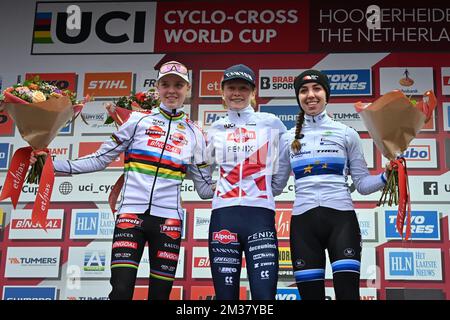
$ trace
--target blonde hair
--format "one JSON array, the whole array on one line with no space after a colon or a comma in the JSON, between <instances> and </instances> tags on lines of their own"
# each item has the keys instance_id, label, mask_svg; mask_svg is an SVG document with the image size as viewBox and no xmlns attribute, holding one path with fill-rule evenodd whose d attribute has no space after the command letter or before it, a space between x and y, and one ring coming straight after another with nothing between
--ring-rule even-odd
<instances>
[{"instance_id":1,"label":"blonde hair","mask_svg":"<svg viewBox=\"0 0 450 320\"><path fill-rule=\"evenodd\" d=\"M257 105L256 96L257 92L256 87L253 87L252 92L255 96L251 98L250 103L251 106L255 109ZM224 86L222 86L220 91L222 95L222 105L224 109L226 109L228 108L223 97L223 90ZM251 84L250 87L252 87Z\"/></svg>"}]
</instances>

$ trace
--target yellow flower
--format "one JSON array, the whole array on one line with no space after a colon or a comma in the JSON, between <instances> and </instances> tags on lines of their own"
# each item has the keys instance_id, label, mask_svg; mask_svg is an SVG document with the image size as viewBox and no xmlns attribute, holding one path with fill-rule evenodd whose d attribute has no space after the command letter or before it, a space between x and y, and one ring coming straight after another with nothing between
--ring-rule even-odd
<instances>
[{"instance_id":1,"label":"yellow flower","mask_svg":"<svg viewBox=\"0 0 450 320\"><path fill-rule=\"evenodd\" d=\"M33 91L32 96L32 102L35 103L45 101L46 99L45 95L40 91Z\"/></svg>"},{"instance_id":2,"label":"yellow flower","mask_svg":"<svg viewBox=\"0 0 450 320\"><path fill-rule=\"evenodd\" d=\"M56 98L58 98L62 97L62 94L55 92L53 92L49 95Z\"/></svg>"}]
</instances>

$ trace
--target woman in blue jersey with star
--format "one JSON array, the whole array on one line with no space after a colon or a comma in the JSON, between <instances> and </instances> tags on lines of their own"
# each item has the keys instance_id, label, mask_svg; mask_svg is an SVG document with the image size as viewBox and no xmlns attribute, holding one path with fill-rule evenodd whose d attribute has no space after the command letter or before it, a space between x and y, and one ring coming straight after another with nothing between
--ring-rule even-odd
<instances>
[{"instance_id":1,"label":"woman in blue jersey with star","mask_svg":"<svg viewBox=\"0 0 450 320\"><path fill-rule=\"evenodd\" d=\"M317 70L306 70L297 77L294 82L295 93L300 109L296 126L282 136L281 142L280 169L284 178L284 187L292 170L295 176L295 190L296 196L292 212L290 237L291 255L295 279L302 300L325 300L325 250L328 250L333 274L333 281L336 299L359 300L359 290L361 251L361 239L360 228L346 181L349 174L359 193L369 194L384 188L389 170L381 174L370 175L363 154L360 138L355 130L330 118L325 109L330 97L330 87L327 75ZM274 189L274 194L282 193L282 189Z\"/></svg>"}]
</instances>

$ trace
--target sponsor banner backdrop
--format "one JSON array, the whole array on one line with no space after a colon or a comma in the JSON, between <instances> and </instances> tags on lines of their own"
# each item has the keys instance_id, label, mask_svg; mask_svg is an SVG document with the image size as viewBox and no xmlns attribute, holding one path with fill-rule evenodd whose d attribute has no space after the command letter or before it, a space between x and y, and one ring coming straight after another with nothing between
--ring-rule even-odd
<instances>
[{"instance_id":1,"label":"sponsor banner backdrop","mask_svg":"<svg viewBox=\"0 0 450 320\"><path fill-rule=\"evenodd\" d=\"M100 209L72 209L71 219L70 236L71 239L105 239L112 240L115 224L114 216L109 208L104 208Z\"/></svg>"},{"instance_id":2,"label":"sponsor banner backdrop","mask_svg":"<svg viewBox=\"0 0 450 320\"><path fill-rule=\"evenodd\" d=\"M60 261L61 247L9 247L7 250L6 260L5 277L8 278L58 278L60 270Z\"/></svg>"},{"instance_id":3,"label":"sponsor banner backdrop","mask_svg":"<svg viewBox=\"0 0 450 320\"><path fill-rule=\"evenodd\" d=\"M441 249L437 248L384 248L384 256L385 280L401 280L420 281L420 280L435 281L442 280L442 264Z\"/></svg>"},{"instance_id":4,"label":"sponsor banner backdrop","mask_svg":"<svg viewBox=\"0 0 450 320\"><path fill-rule=\"evenodd\" d=\"M391 67L389 68L380 68L380 94L384 94L393 90L400 90L407 96L422 96L427 90L434 90L433 69L428 67L414 68L405 67L401 68Z\"/></svg>"},{"instance_id":5,"label":"sponsor banner backdrop","mask_svg":"<svg viewBox=\"0 0 450 320\"><path fill-rule=\"evenodd\" d=\"M34 224L31 221L32 209L18 209L16 210L11 210L9 238L14 240L23 239L62 239L62 234L64 218L64 209L49 209L45 225L46 231L38 223Z\"/></svg>"},{"instance_id":6,"label":"sponsor banner backdrop","mask_svg":"<svg viewBox=\"0 0 450 320\"><path fill-rule=\"evenodd\" d=\"M288 1L251 3L233 2L226 6L218 8L216 4L207 1L189 2L159 2L157 8L155 42L155 52L303 52L308 50L309 43L308 16L308 2L304 0L293 2ZM296 34L296 41L292 41L292 34Z\"/></svg>"},{"instance_id":7,"label":"sponsor banner backdrop","mask_svg":"<svg viewBox=\"0 0 450 320\"><path fill-rule=\"evenodd\" d=\"M55 3L38 2L36 6L34 25L33 42L31 50L31 54L90 54L149 53L153 51L154 42L156 2L149 3L128 1L116 2L93 1L91 2L72 2L71 5L77 5L79 9L71 12L68 22L76 22L75 14L81 14L81 21L77 31L76 25L70 29L66 28L66 20L68 4L63 2ZM93 24L97 27L90 28Z\"/></svg>"}]
</instances>

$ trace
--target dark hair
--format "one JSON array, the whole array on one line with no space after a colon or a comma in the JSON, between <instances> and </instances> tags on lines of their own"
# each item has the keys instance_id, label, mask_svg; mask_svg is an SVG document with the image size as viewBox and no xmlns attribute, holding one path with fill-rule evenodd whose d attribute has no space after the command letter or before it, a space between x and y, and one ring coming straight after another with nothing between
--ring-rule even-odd
<instances>
[{"instance_id":1,"label":"dark hair","mask_svg":"<svg viewBox=\"0 0 450 320\"><path fill-rule=\"evenodd\" d=\"M296 123L295 138L291 145L292 151L295 153L299 153L301 149L301 145L299 140L304 136L301 132L304 121L305 116L305 112L300 108Z\"/></svg>"}]
</instances>

